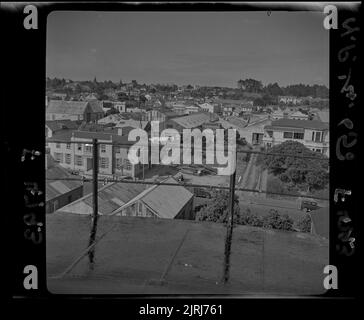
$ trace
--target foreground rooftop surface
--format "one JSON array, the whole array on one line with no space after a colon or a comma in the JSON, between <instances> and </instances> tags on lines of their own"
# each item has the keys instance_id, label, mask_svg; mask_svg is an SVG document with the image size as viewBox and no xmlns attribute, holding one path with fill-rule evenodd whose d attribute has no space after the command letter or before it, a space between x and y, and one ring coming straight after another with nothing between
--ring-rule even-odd
<instances>
[{"instance_id":1,"label":"foreground rooftop surface","mask_svg":"<svg viewBox=\"0 0 364 320\"><path fill-rule=\"evenodd\" d=\"M226 286L221 283L223 273L224 241L226 230L223 224L180 220L107 216L99 217L96 239L102 237L95 246L94 261L91 269L88 255L80 258L88 245L91 221L89 216L66 213L47 214L47 281L48 289L51 293L68 294L223 294L246 295L318 295L324 293L323 282L323 267L328 264L329 249L327 240L308 234L276 231L244 226L234 227L229 282Z\"/></svg>"}]
</instances>

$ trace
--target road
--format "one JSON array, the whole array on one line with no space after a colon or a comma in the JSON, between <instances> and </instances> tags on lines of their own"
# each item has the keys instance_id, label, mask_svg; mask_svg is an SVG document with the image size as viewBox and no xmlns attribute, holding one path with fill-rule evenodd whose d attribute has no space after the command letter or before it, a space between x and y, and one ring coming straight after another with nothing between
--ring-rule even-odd
<instances>
[{"instance_id":1,"label":"road","mask_svg":"<svg viewBox=\"0 0 364 320\"><path fill-rule=\"evenodd\" d=\"M298 199L292 197L292 200L282 199L273 199L266 196L266 193L256 192L236 191L239 198L240 209L244 210L248 209L253 213L260 216L269 214L270 209L276 209L281 214L288 214L294 221L298 221L305 216L305 213L298 209ZM267 170L262 170L256 163L258 156L257 154L251 154L250 160L242 177L237 185L240 188L253 189L259 191L264 191L266 190L268 174Z\"/></svg>"}]
</instances>

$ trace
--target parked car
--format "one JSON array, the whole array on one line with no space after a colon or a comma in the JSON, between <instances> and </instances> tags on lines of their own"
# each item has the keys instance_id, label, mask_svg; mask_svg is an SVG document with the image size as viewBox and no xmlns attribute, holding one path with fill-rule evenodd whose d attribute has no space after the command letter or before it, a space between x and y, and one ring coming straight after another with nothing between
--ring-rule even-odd
<instances>
[{"instance_id":1,"label":"parked car","mask_svg":"<svg viewBox=\"0 0 364 320\"><path fill-rule=\"evenodd\" d=\"M209 192L202 188L194 188L194 195L197 197L206 198L211 199L211 194Z\"/></svg>"},{"instance_id":2,"label":"parked car","mask_svg":"<svg viewBox=\"0 0 364 320\"><path fill-rule=\"evenodd\" d=\"M300 203L299 209L304 211L307 212L308 212L319 209L320 207L317 202L316 202L312 200L303 199Z\"/></svg>"}]
</instances>

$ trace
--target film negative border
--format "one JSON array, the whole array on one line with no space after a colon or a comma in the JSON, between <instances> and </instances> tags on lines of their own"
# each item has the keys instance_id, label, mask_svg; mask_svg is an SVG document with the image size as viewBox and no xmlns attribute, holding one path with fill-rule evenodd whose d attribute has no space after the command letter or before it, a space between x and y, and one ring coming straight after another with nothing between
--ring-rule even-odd
<instances>
[{"instance_id":1,"label":"film negative border","mask_svg":"<svg viewBox=\"0 0 364 320\"><path fill-rule=\"evenodd\" d=\"M209 4L199 5L183 4L141 5L129 4L75 4L63 3L48 5L35 3L31 5L19 4L13 10L2 9L2 28L13 31L6 34L4 39L6 59L11 67L4 76L7 82L4 104L8 106L3 119L9 119L4 126L4 148L7 152L5 173L9 187L6 194L10 221L9 235L12 240L11 279L11 296L16 297L51 297L46 289L45 228L44 202L45 172L44 120L46 23L47 15L54 10L155 10L243 10L306 10L305 6L299 7L279 4L267 7L257 4L241 5L223 4ZM358 112L360 106L359 77L360 58L359 45L361 30L359 16L361 9L358 4L344 5L334 3L327 10L327 20L323 21L323 25L330 33L330 109L331 145L330 164L332 168L330 172L330 265L323 273L323 281L327 280L327 297L352 297L358 293L356 285L359 276L358 257L361 245L359 230L360 221L359 202L360 190L356 184L359 170L360 148L360 126ZM10 120L15 118L19 121L21 130L15 134ZM10 84L17 83L21 78L21 94ZM11 97L17 97L16 107ZM44 108L35 109L37 105Z\"/></svg>"}]
</instances>

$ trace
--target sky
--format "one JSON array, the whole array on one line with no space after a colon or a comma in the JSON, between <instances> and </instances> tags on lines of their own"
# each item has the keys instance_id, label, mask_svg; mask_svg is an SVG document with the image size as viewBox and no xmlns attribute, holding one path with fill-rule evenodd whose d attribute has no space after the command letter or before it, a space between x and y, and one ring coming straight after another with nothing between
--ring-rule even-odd
<instances>
[{"instance_id":1,"label":"sky","mask_svg":"<svg viewBox=\"0 0 364 320\"><path fill-rule=\"evenodd\" d=\"M50 13L47 22L47 53L46 62L47 76L76 80L93 80L95 76L98 81L110 80L115 82L136 80L140 83L174 83L178 85L198 85L236 87L236 82L240 79L253 78L265 84L277 82L281 86L300 83L329 85L329 32L323 28L323 12L281 12L273 11L269 16L265 11L247 12L87 12L63 12L59 11Z\"/></svg>"}]
</instances>

